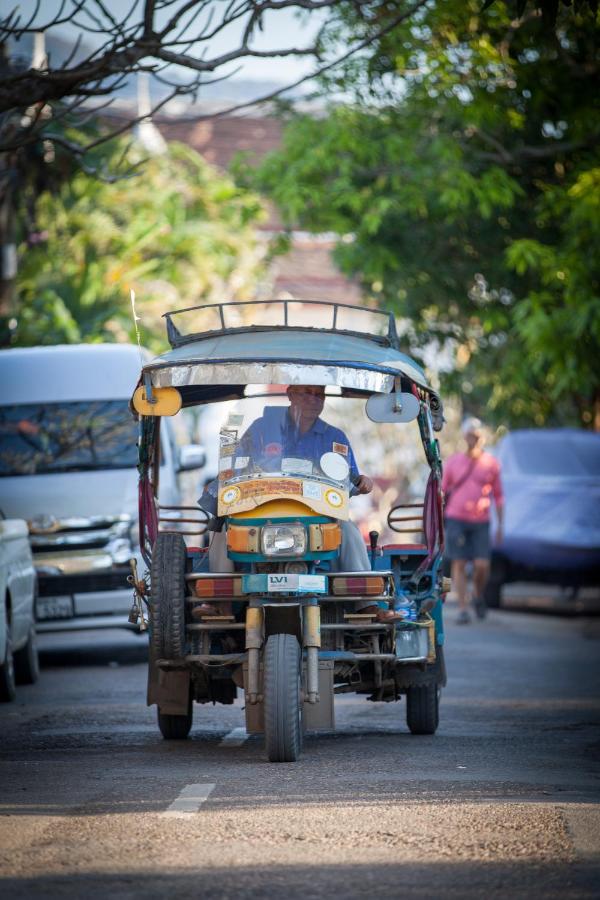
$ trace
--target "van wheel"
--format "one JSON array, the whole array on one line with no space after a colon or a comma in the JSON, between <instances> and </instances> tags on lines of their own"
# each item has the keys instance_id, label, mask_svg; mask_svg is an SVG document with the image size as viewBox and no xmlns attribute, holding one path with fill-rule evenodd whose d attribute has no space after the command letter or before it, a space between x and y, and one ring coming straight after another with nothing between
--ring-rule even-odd
<instances>
[{"instance_id":1,"label":"van wheel","mask_svg":"<svg viewBox=\"0 0 600 900\"><path fill-rule=\"evenodd\" d=\"M6 629L4 663L0 665L0 702L9 702L14 700L16 696L16 685L14 661L10 628L7 622Z\"/></svg>"},{"instance_id":2,"label":"van wheel","mask_svg":"<svg viewBox=\"0 0 600 900\"><path fill-rule=\"evenodd\" d=\"M440 689L436 683L422 685L415 685L408 688L406 698L406 716L407 724L412 734L419 735L431 735L436 732L439 722L439 707Z\"/></svg>"},{"instance_id":3,"label":"van wheel","mask_svg":"<svg viewBox=\"0 0 600 900\"><path fill-rule=\"evenodd\" d=\"M151 625L151 648L154 659L178 659L185 656L186 643L185 636L185 584L186 546L183 537L179 534L160 533L157 538L152 552L150 621Z\"/></svg>"},{"instance_id":4,"label":"van wheel","mask_svg":"<svg viewBox=\"0 0 600 900\"><path fill-rule=\"evenodd\" d=\"M191 729L193 718L193 705L191 696L190 695L188 710L187 714L181 715L165 714L160 712L160 708L158 708L158 725L164 739L169 740L182 740L187 738Z\"/></svg>"},{"instance_id":5,"label":"van wheel","mask_svg":"<svg viewBox=\"0 0 600 900\"><path fill-rule=\"evenodd\" d=\"M40 671L35 627L32 623L28 636L27 642L24 647L14 653L14 661L16 680L17 684L33 684L38 680Z\"/></svg>"},{"instance_id":6,"label":"van wheel","mask_svg":"<svg viewBox=\"0 0 600 900\"><path fill-rule=\"evenodd\" d=\"M264 657L264 714L265 740L268 757L270 762L292 762L299 758L302 742L302 709L300 689L300 646L295 636L288 634L275 634L268 637Z\"/></svg>"}]
</instances>

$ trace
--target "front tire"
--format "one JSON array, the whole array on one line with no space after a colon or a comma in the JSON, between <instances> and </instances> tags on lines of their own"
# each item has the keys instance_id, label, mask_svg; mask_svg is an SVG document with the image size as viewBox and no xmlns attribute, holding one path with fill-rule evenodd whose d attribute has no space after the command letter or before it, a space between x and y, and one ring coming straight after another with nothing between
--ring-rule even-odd
<instances>
[{"instance_id":1,"label":"front tire","mask_svg":"<svg viewBox=\"0 0 600 900\"><path fill-rule=\"evenodd\" d=\"M190 697L187 714L183 715L163 714L158 707L157 714L158 725L164 739L169 740L183 740L187 738L191 729L193 720L193 706L191 696Z\"/></svg>"},{"instance_id":2,"label":"front tire","mask_svg":"<svg viewBox=\"0 0 600 900\"><path fill-rule=\"evenodd\" d=\"M17 684L22 684L31 685L38 681L40 671L35 626L32 624L29 631L27 642L24 647L14 653L14 660L16 680Z\"/></svg>"},{"instance_id":3,"label":"front tire","mask_svg":"<svg viewBox=\"0 0 600 900\"><path fill-rule=\"evenodd\" d=\"M406 716L407 724L412 734L419 735L431 735L436 732L439 722L439 704L440 690L437 683L422 685L416 685L408 688L406 698Z\"/></svg>"},{"instance_id":4,"label":"front tire","mask_svg":"<svg viewBox=\"0 0 600 900\"><path fill-rule=\"evenodd\" d=\"M12 702L16 697L16 683L14 661L10 629L7 622L6 629L6 633L4 663L0 665L0 702Z\"/></svg>"},{"instance_id":5,"label":"front tire","mask_svg":"<svg viewBox=\"0 0 600 900\"><path fill-rule=\"evenodd\" d=\"M151 640L151 648L154 659L163 659L172 660L184 657L186 651L185 628L185 587L186 545L181 534L159 533L153 548L151 571L151 600L150 617L152 633Z\"/></svg>"},{"instance_id":6,"label":"front tire","mask_svg":"<svg viewBox=\"0 0 600 900\"><path fill-rule=\"evenodd\" d=\"M302 742L300 679L301 652L299 644L295 636L288 634L275 634L268 637L264 657L264 699L265 739L268 758L270 762L293 762L299 758Z\"/></svg>"}]
</instances>

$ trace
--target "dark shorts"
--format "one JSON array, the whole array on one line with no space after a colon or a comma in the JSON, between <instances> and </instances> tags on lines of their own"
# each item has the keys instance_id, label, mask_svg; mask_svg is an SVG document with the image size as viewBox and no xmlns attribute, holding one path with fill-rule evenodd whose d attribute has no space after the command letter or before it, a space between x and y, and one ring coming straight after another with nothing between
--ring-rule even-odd
<instances>
[{"instance_id":1,"label":"dark shorts","mask_svg":"<svg viewBox=\"0 0 600 900\"><path fill-rule=\"evenodd\" d=\"M445 548L444 555L446 559L455 560L489 559L490 554L489 523L475 523L446 518L445 523Z\"/></svg>"}]
</instances>

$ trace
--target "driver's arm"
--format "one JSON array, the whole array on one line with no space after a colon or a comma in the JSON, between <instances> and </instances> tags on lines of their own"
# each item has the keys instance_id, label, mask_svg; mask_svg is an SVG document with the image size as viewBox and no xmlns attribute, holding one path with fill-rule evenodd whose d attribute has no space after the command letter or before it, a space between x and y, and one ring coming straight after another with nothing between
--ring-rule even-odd
<instances>
[{"instance_id":1,"label":"driver's arm","mask_svg":"<svg viewBox=\"0 0 600 900\"><path fill-rule=\"evenodd\" d=\"M348 447L348 461L350 469L350 480L356 489L356 493L361 494L367 494L371 492L373 488L373 483L372 479L365 475L360 473L358 467L352 448L346 438L346 442Z\"/></svg>"}]
</instances>

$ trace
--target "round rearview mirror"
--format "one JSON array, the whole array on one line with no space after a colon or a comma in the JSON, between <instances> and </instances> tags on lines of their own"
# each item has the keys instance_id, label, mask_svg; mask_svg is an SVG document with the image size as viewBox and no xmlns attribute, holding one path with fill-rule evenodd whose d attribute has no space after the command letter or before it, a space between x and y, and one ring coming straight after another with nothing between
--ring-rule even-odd
<instances>
[{"instance_id":1,"label":"round rearview mirror","mask_svg":"<svg viewBox=\"0 0 600 900\"><path fill-rule=\"evenodd\" d=\"M323 472L327 477L337 481L343 481L347 479L349 472L349 466L347 461L341 454L334 452L325 452L320 459L320 465Z\"/></svg>"}]
</instances>

